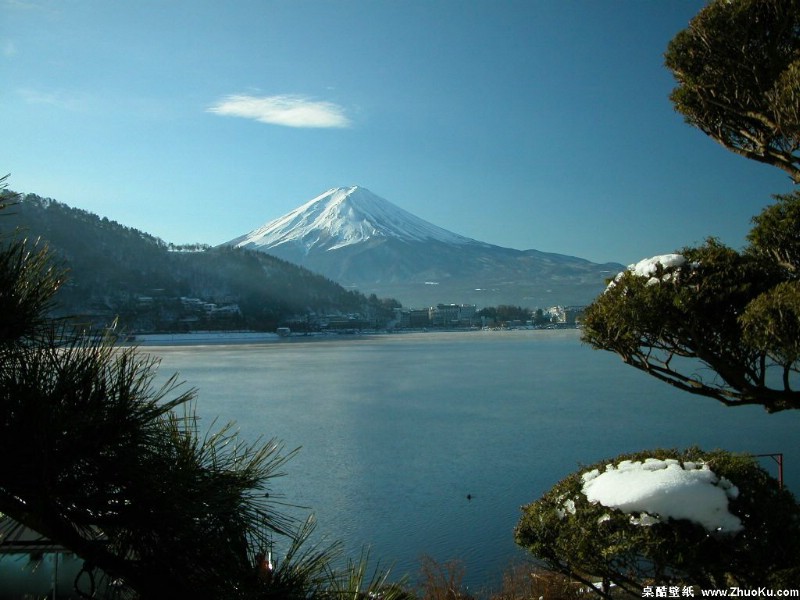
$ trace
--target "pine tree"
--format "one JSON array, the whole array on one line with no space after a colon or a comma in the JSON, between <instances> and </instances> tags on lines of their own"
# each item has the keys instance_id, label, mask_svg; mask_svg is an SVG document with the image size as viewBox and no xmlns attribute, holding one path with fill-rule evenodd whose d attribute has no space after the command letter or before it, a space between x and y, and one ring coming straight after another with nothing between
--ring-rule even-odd
<instances>
[{"instance_id":1,"label":"pine tree","mask_svg":"<svg viewBox=\"0 0 800 600\"><path fill-rule=\"evenodd\" d=\"M711 238L703 246L680 249L676 255L650 259L621 274L586 310L583 339L595 347L618 353L626 363L687 392L710 397L730 406L759 404L771 412L800 408L800 286L799 273L800 192L780 196L756 218L747 249L736 251ZM800 76L800 3L796 0L713 0L670 43L665 60L679 84L671 96L676 108L689 122L737 154L786 170L795 182L800 184Z\"/></svg>"}]
</instances>

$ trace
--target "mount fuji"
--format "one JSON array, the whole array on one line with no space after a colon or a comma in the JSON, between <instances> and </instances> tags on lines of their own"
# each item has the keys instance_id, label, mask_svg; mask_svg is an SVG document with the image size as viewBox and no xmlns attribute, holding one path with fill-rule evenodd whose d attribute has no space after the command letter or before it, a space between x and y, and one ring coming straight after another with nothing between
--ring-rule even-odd
<instances>
[{"instance_id":1,"label":"mount fuji","mask_svg":"<svg viewBox=\"0 0 800 600\"><path fill-rule=\"evenodd\" d=\"M493 245L459 235L425 221L362 187L332 188L284 215L224 244L264 252L304 267L363 293L395 298L407 307L426 307L440 303L475 304L480 307L507 304L532 308L549 306L587 304L604 289L606 279L625 268L617 263L599 264L575 257L532 250L517 250Z\"/></svg>"}]
</instances>

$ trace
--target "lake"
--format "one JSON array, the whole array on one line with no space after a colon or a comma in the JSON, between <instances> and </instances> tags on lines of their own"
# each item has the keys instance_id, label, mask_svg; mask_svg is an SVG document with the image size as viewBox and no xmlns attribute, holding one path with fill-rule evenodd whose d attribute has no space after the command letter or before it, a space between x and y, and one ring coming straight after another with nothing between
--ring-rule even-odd
<instances>
[{"instance_id":1,"label":"lake","mask_svg":"<svg viewBox=\"0 0 800 600\"><path fill-rule=\"evenodd\" d=\"M274 481L274 488L290 502L310 508L318 518L320 535L344 541L351 557L367 544L372 557L399 574L417 575L422 554L441 562L458 559L466 569L465 581L473 588L498 581L503 569L515 558L526 557L513 543L513 529L520 515L520 506L534 500L581 465L647 448L699 446L759 454L784 452L786 484L796 493L800 482L800 454L796 442L800 416L796 411L770 415L758 407L727 408L713 400L686 394L623 364L615 355L583 346L578 330L428 333L286 339L264 344L144 347L143 351L162 357L161 375L176 373L198 391L197 410L207 427L218 417L220 422L236 421L245 440L280 438L288 449L303 448L287 465L288 476ZM777 476L776 463L766 458L763 466Z\"/></svg>"}]
</instances>

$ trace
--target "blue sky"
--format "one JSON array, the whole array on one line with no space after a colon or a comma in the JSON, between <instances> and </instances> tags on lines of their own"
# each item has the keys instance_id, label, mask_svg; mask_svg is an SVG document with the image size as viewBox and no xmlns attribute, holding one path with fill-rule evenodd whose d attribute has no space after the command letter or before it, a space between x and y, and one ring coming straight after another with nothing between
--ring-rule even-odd
<instances>
[{"instance_id":1,"label":"blue sky","mask_svg":"<svg viewBox=\"0 0 800 600\"><path fill-rule=\"evenodd\" d=\"M593 260L629 263L716 236L734 247L742 247L751 219L774 195L793 188L782 171L735 156L683 122L667 100L674 81L662 62L667 43L705 3L688 0L229 0L0 0L0 37L2 145L0 171L11 174L10 188L50 197L178 243L222 243L279 216L334 186L360 185L438 226L496 245L569 254Z\"/></svg>"}]
</instances>

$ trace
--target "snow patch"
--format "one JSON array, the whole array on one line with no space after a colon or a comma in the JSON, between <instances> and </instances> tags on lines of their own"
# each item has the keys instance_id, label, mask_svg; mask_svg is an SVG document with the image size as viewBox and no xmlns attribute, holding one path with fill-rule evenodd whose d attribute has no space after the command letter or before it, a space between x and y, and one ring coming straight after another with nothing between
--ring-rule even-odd
<instances>
[{"instance_id":1,"label":"snow patch","mask_svg":"<svg viewBox=\"0 0 800 600\"><path fill-rule=\"evenodd\" d=\"M676 267L681 267L685 265L687 260L683 255L677 254L665 254L641 260L637 263L629 266L628 270L633 272L636 276L653 277L658 273L659 266L663 268Z\"/></svg>"},{"instance_id":2,"label":"snow patch","mask_svg":"<svg viewBox=\"0 0 800 600\"><path fill-rule=\"evenodd\" d=\"M613 288L626 272L630 272L636 276L649 278L646 285L655 285L659 283L671 281L676 279L675 270L683 267L688 264L688 260L681 254L672 253L652 257L644 259L634 264L629 265L626 270L618 274L607 286L607 290ZM690 263L691 268L697 268L697 263ZM669 272L663 272L667 269L673 269Z\"/></svg>"},{"instance_id":3,"label":"snow patch","mask_svg":"<svg viewBox=\"0 0 800 600\"><path fill-rule=\"evenodd\" d=\"M558 516L561 520L568 514L576 515L576 506L574 500L570 499L566 499L556 510Z\"/></svg>"},{"instance_id":4,"label":"snow patch","mask_svg":"<svg viewBox=\"0 0 800 600\"><path fill-rule=\"evenodd\" d=\"M719 477L704 463L687 462L682 464L678 460L649 458L643 461L622 461L616 465L608 464L602 473L597 469L584 473L582 491L590 502L617 509L631 516L631 523L643 526L650 526L668 519L685 519L703 526L707 531L734 534L744 529L741 520L728 511L728 500L737 498L740 490L724 477Z\"/></svg>"}]
</instances>

